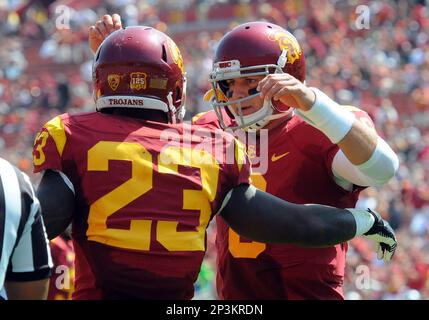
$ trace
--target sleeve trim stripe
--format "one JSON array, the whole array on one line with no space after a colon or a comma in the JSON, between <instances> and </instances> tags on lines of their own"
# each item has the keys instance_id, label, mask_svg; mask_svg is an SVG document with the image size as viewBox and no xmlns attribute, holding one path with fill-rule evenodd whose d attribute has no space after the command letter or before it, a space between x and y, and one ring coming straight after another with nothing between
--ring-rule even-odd
<instances>
[{"instance_id":1,"label":"sleeve trim stripe","mask_svg":"<svg viewBox=\"0 0 429 320\"><path fill-rule=\"evenodd\" d=\"M53 139L55 143L58 152L61 157L66 143L67 138L65 133L64 126L62 120L60 116L58 116L50 120L47 124L46 122L45 128Z\"/></svg>"}]
</instances>

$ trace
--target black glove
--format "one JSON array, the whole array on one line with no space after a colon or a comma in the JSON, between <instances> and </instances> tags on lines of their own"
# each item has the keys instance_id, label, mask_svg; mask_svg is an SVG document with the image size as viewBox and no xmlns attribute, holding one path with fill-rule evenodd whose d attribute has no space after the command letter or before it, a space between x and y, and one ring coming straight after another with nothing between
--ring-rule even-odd
<instances>
[{"instance_id":1,"label":"black glove","mask_svg":"<svg viewBox=\"0 0 429 320\"><path fill-rule=\"evenodd\" d=\"M375 220L374 224L369 231L364 234L366 236L377 244L377 255L378 259L382 259L386 262L390 261L394 254L397 247L397 241L393 230L387 221L383 220L378 213L368 209L368 210L373 216Z\"/></svg>"}]
</instances>

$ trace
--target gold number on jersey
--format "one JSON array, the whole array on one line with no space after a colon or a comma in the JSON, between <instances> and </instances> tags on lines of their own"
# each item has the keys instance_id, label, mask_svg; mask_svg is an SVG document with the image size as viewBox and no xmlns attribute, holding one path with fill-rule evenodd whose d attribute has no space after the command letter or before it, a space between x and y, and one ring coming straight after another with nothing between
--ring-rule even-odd
<instances>
[{"instance_id":1,"label":"gold number on jersey","mask_svg":"<svg viewBox=\"0 0 429 320\"><path fill-rule=\"evenodd\" d=\"M218 184L219 166L213 158L211 154L203 150L199 150L188 148L170 147L164 149L158 157L158 169L160 173L178 174L178 164L187 165L200 169L202 190L191 190L187 189L183 190L183 210L197 210L200 212L199 225L196 227L197 231L179 232L177 230L178 222L168 221L159 221L157 225L157 240L166 248L170 251L179 251L183 250L196 251L205 251L205 231L211 216L210 202L215 199ZM206 161L207 157L211 157L211 161Z\"/></svg>"},{"instance_id":2,"label":"gold number on jersey","mask_svg":"<svg viewBox=\"0 0 429 320\"><path fill-rule=\"evenodd\" d=\"M33 155L33 161L34 165L38 166L44 163L46 159L43 150L47 142L48 136L49 138L49 133L46 131L41 131L36 138L35 141L39 141L40 139L40 143L37 145L36 150L39 154L39 156Z\"/></svg>"},{"instance_id":3,"label":"gold number on jersey","mask_svg":"<svg viewBox=\"0 0 429 320\"><path fill-rule=\"evenodd\" d=\"M233 257L238 258L255 258L266 249L266 244L254 241L252 242L240 242L240 236L229 227L229 238L228 242L229 246L229 250ZM252 174L252 184L259 189L266 192L267 183L265 179L262 175L258 174Z\"/></svg>"},{"instance_id":4,"label":"gold number on jersey","mask_svg":"<svg viewBox=\"0 0 429 320\"><path fill-rule=\"evenodd\" d=\"M108 217L116 212L147 192L152 188L152 175L153 171L152 156L142 145L135 143L100 141L88 151L88 171L109 171L109 160L126 160L131 161L132 171L132 177L121 185L97 200L90 206L87 235L89 240L95 241L117 247L140 250L149 250L150 244L150 240L151 220L131 220L129 230L121 229L108 228L106 224Z\"/></svg>"},{"instance_id":5,"label":"gold number on jersey","mask_svg":"<svg viewBox=\"0 0 429 320\"><path fill-rule=\"evenodd\" d=\"M107 219L116 212L153 188L153 162L152 156L142 145L135 143L101 141L88 151L88 171L109 171L108 164L109 160L119 160L132 161L132 177L121 185L97 200L90 207L87 235L88 239L116 247L146 251L150 250L152 220L131 220L129 229L107 228ZM183 190L183 210L200 210L199 223L195 231L177 231L178 222L172 221L157 221L156 232L156 240L164 246L168 251L205 251L205 231L210 219L211 214L210 201L214 200L217 188L219 168L215 161L209 164L199 158L210 156L207 152L190 148L168 147L160 154L158 160L158 172L168 174L178 174L178 165L186 165L200 169L202 190ZM170 161L160 161L166 159Z\"/></svg>"}]
</instances>

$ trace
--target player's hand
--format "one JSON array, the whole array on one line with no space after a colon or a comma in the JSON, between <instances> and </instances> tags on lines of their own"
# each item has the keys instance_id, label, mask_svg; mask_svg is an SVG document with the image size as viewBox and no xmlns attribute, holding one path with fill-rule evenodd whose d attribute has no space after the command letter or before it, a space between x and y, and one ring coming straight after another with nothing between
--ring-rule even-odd
<instances>
[{"instance_id":1,"label":"player's hand","mask_svg":"<svg viewBox=\"0 0 429 320\"><path fill-rule=\"evenodd\" d=\"M88 40L91 51L95 54L98 48L106 37L111 33L122 28L121 17L117 14L111 15L105 15L92 26L89 29L89 36Z\"/></svg>"},{"instance_id":2,"label":"player's hand","mask_svg":"<svg viewBox=\"0 0 429 320\"><path fill-rule=\"evenodd\" d=\"M377 256L380 260L382 259L386 262L390 261L394 254L397 247L397 241L393 230L387 221L383 220L378 213L368 209L369 212L373 215L375 220L374 224L368 232L364 234L368 238L372 240L376 243Z\"/></svg>"},{"instance_id":3,"label":"player's hand","mask_svg":"<svg viewBox=\"0 0 429 320\"><path fill-rule=\"evenodd\" d=\"M316 99L315 93L308 87L300 81L288 73L276 73L267 75L266 77L259 82L257 89L261 94L261 98L266 99L272 99L281 101L283 104L305 111L310 110Z\"/></svg>"}]
</instances>

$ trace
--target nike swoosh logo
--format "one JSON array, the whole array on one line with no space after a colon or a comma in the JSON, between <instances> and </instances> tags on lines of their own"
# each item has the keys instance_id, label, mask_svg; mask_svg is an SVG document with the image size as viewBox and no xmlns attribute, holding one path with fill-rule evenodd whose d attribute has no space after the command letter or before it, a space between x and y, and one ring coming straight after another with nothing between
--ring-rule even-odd
<instances>
[{"instance_id":1,"label":"nike swoosh logo","mask_svg":"<svg viewBox=\"0 0 429 320\"><path fill-rule=\"evenodd\" d=\"M273 162L274 162L282 158L290 153L291 152L287 152L278 156L275 155L277 154L273 154L271 160Z\"/></svg>"}]
</instances>

